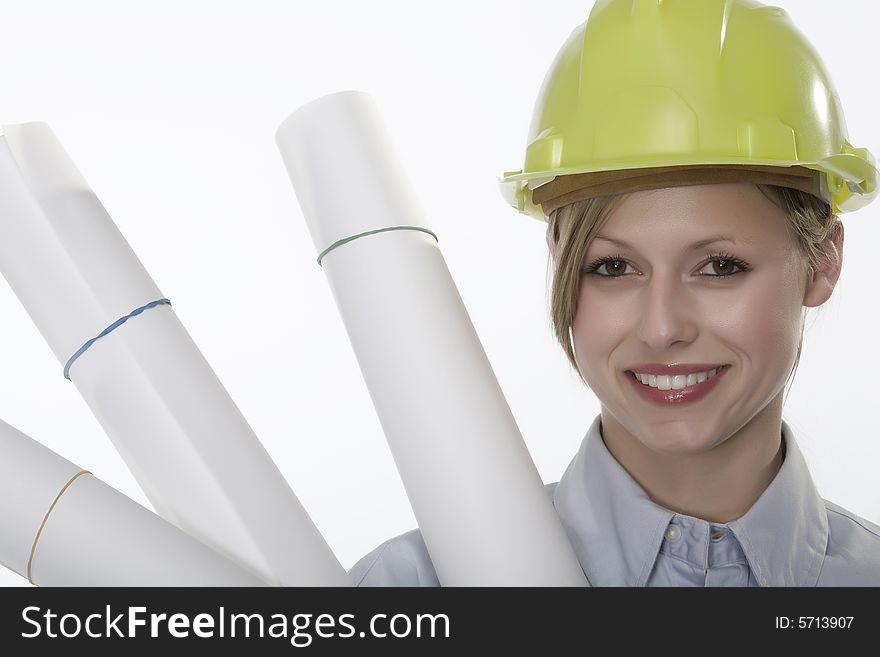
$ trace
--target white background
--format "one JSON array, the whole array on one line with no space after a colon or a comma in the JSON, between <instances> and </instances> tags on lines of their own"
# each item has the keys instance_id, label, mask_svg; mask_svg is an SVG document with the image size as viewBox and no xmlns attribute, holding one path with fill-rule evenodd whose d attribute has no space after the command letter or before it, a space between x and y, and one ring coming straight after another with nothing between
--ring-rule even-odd
<instances>
[{"instance_id":1,"label":"white background","mask_svg":"<svg viewBox=\"0 0 880 657\"><path fill-rule=\"evenodd\" d=\"M599 408L594 396L582 388L552 336L548 314L544 225L508 208L497 190L496 175L522 166L527 129L543 75L572 29L585 20L593 2L508 0L429 3L383 1L93 2L0 2L3 28L0 40L0 123L47 121L163 292L346 568L383 540L417 526L274 141L275 127L296 108L320 96L347 89L367 90L377 101L485 349L545 483L558 480ZM821 494L871 520L880 522L880 495L875 474L880 452L876 422L878 293L877 247L880 240L880 202L843 217L846 227L844 270L835 294L820 312L810 311L799 370L783 414L795 430ZM7 284L1 281L0 417L148 507L144 495ZM821 54L841 97L852 143L880 155L879 109L874 55L880 6L863 0L778 0ZM28 585L21 577L0 568L0 585Z\"/></svg>"}]
</instances>

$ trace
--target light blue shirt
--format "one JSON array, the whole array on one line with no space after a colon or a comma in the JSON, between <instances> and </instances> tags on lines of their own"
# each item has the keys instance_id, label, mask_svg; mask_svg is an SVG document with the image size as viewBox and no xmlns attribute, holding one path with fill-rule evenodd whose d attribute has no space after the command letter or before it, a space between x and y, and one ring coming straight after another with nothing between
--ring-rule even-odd
<instances>
[{"instance_id":1,"label":"light blue shirt","mask_svg":"<svg viewBox=\"0 0 880 657\"><path fill-rule=\"evenodd\" d=\"M759 498L742 517L727 523L715 523L671 511L657 504L607 450L600 432L601 415L597 415L560 481L545 485L589 582L594 586L880 586L880 526L820 497L789 425L782 420L782 437L785 450L781 469ZM356 562L349 572L357 586L440 586L438 578L418 528L387 540Z\"/></svg>"}]
</instances>

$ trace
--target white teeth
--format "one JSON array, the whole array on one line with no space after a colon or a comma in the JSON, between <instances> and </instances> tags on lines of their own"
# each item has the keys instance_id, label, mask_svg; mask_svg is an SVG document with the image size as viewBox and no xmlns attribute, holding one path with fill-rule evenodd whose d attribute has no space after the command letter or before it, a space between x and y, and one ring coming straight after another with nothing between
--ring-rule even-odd
<instances>
[{"instance_id":1,"label":"white teeth","mask_svg":"<svg viewBox=\"0 0 880 657\"><path fill-rule=\"evenodd\" d=\"M683 375L657 375L634 373L636 377L642 384L662 390L676 389L680 389L700 383L714 376L722 368L717 368L708 371Z\"/></svg>"}]
</instances>

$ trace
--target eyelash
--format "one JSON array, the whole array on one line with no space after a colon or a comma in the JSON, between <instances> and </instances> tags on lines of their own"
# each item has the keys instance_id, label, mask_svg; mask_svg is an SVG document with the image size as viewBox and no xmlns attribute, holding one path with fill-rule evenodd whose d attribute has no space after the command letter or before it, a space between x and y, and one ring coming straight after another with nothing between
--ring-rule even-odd
<instances>
[{"instance_id":1,"label":"eyelash","mask_svg":"<svg viewBox=\"0 0 880 657\"><path fill-rule=\"evenodd\" d=\"M703 266L712 262L720 261L727 262L734 264L739 270L729 274L702 275L711 278L725 278L749 271L751 268L747 263L725 252L716 252L707 255L707 259ZM619 254L614 256L606 256L598 258L581 270L582 274L612 279L618 278L622 278L627 274L623 274L614 276L606 274L598 274L597 271L602 265L612 262L621 262L628 264L624 258Z\"/></svg>"}]
</instances>

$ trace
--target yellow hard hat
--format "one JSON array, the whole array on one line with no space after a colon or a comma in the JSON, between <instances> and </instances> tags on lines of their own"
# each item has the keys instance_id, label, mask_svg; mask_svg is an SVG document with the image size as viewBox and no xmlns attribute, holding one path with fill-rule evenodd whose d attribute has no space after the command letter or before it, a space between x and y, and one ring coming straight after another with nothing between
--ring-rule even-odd
<instances>
[{"instance_id":1,"label":"yellow hard hat","mask_svg":"<svg viewBox=\"0 0 880 657\"><path fill-rule=\"evenodd\" d=\"M718 166L725 168L789 172L811 170L817 180L816 194L831 204L833 213L851 212L868 204L876 196L877 170L873 154L850 144L839 97L819 55L783 9L748 0L597 0L586 22L575 28L557 55L546 76L538 96L528 136L523 169L505 172L498 182L505 200L520 212L545 221L544 208L532 198L533 189L559 176L616 171L631 178L633 170Z\"/></svg>"}]
</instances>

